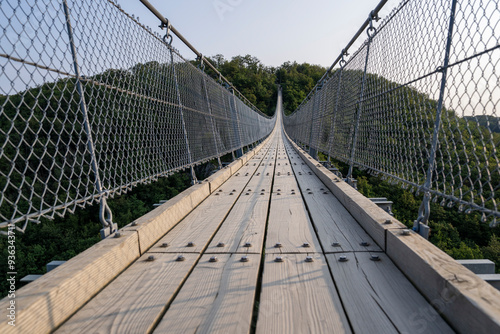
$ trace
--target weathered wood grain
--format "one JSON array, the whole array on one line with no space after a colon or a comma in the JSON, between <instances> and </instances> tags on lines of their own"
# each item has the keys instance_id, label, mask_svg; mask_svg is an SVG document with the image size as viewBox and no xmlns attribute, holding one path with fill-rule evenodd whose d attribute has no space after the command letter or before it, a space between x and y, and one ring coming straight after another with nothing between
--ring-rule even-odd
<instances>
[{"instance_id":1,"label":"weathered wood grain","mask_svg":"<svg viewBox=\"0 0 500 334\"><path fill-rule=\"evenodd\" d=\"M291 142L290 143L304 161L304 162L332 192L335 196L378 245L381 249L385 250L386 230L393 230L405 228L403 224L390 215L345 182L342 181L338 182L339 178L323 166L317 167L318 162L310 157L310 155L300 148L295 143ZM391 224L384 224L387 220L391 221Z\"/></svg>"},{"instance_id":2,"label":"weathered wood grain","mask_svg":"<svg viewBox=\"0 0 500 334\"><path fill-rule=\"evenodd\" d=\"M269 205L269 200L270 194L265 192L264 196L254 192L247 196L243 196L238 200L208 247L205 253L256 253L258 254L262 252L266 221ZM223 247L218 246L219 243L224 243ZM250 243L250 247L246 247L245 243Z\"/></svg>"},{"instance_id":3,"label":"weathered wood grain","mask_svg":"<svg viewBox=\"0 0 500 334\"><path fill-rule=\"evenodd\" d=\"M350 328L325 260L322 254L313 254L314 262L305 262L305 254L286 254L282 255L284 262L275 262L275 255L267 254L265 259L260 300L258 307L258 315L256 333L350 333Z\"/></svg>"},{"instance_id":4,"label":"weathered wood grain","mask_svg":"<svg viewBox=\"0 0 500 334\"><path fill-rule=\"evenodd\" d=\"M304 200L307 205L313 223L318 233L318 236L325 252L367 251L381 251L381 249L352 216L324 184L318 179L316 175L308 173L309 167L301 165L293 167L303 172L301 176L296 173L297 178Z\"/></svg>"},{"instance_id":5,"label":"weathered wood grain","mask_svg":"<svg viewBox=\"0 0 500 334\"><path fill-rule=\"evenodd\" d=\"M151 330L156 322L160 319L164 311L199 256L198 254L184 254L186 260L182 262L176 261L177 254L154 254L155 261L147 261L148 256L152 253L146 253L109 285L62 326L56 333L103 333L145 333Z\"/></svg>"},{"instance_id":6,"label":"weathered wood grain","mask_svg":"<svg viewBox=\"0 0 500 334\"><path fill-rule=\"evenodd\" d=\"M398 267L417 288L458 332L465 333L500 333L500 292L466 268L455 261L451 257L415 233L403 237L399 231L388 231L387 240L387 254ZM426 309L416 309L413 316L424 325L428 325L425 321Z\"/></svg>"},{"instance_id":7,"label":"weathered wood grain","mask_svg":"<svg viewBox=\"0 0 500 334\"><path fill-rule=\"evenodd\" d=\"M122 237L105 239L35 281L16 291L16 327L8 325L6 316L0 323L0 333L49 333L62 323L79 308L88 301L130 264L139 257L139 246L136 232L122 232ZM5 298L0 301L1 309L6 311L9 304L9 299Z\"/></svg>"},{"instance_id":8,"label":"weathered wood grain","mask_svg":"<svg viewBox=\"0 0 500 334\"><path fill-rule=\"evenodd\" d=\"M379 257L380 261L372 261L369 253L363 252L361 253L329 254L326 257L330 267L347 315L354 331L358 333L452 333L454 332L425 299L396 267L384 253L371 253ZM349 260L345 262L339 262L340 256L346 256Z\"/></svg>"},{"instance_id":9,"label":"weathered wood grain","mask_svg":"<svg viewBox=\"0 0 500 334\"><path fill-rule=\"evenodd\" d=\"M317 239L300 194L296 193L295 195L287 194L278 195L277 193L272 193L271 200L265 251L270 254L283 253L307 253L320 252L321 248ZM281 243L282 247L280 248L275 247L275 243ZM310 247L303 247L303 243L308 243Z\"/></svg>"},{"instance_id":10,"label":"weathered wood grain","mask_svg":"<svg viewBox=\"0 0 500 334\"><path fill-rule=\"evenodd\" d=\"M279 175L275 174L273 186L273 190L272 188L273 193L288 194L294 193L300 197L300 189L293 174L289 175L283 175L277 176Z\"/></svg>"},{"instance_id":11,"label":"weathered wood grain","mask_svg":"<svg viewBox=\"0 0 500 334\"><path fill-rule=\"evenodd\" d=\"M204 255L189 277L156 329L153 333L246 333L250 332L250 327L260 259L260 255L248 255L249 262L240 262L241 255L217 254L218 262L209 262L210 255Z\"/></svg>"},{"instance_id":12,"label":"weathered wood grain","mask_svg":"<svg viewBox=\"0 0 500 334\"><path fill-rule=\"evenodd\" d=\"M179 253L186 252L200 253L204 249L211 238L215 233L228 214L231 208L238 197L238 193L233 194L222 192L220 193L216 192L211 195L168 233L154 246L149 250L155 252ZM169 247L161 247L161 245L167 243ZM194 245L188 246L190 242Z\"/></svg>"}]
</instances>

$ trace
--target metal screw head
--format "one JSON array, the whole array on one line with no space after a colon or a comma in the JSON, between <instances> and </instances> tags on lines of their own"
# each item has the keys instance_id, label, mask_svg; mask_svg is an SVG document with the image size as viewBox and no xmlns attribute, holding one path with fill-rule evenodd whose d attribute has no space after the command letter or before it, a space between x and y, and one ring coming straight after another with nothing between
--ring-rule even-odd
<instances>
[{"instance_id":1,"label":"metal screw head","mask_svg":"<svg viewBox=\"0 0 500 334\"><path fill-rule=\"evenodd\" d=\"M233 195L232 191L229 195Z\"/></svg>"},{"instance_id":2,"label":"metal screw head","mask_svg":"<svg viewBox=\"0 0 500 334\"><path fill-rule=\"evenodd\" d=\"M281 195L281 193L277 193L277 195Z\"/></svg>"},{"instance_id":3,"label":"metal screw head","mask_svg":"<svg viewBox=\"0 0 500 334\"><path fill-rule=\"evenodd\" d=\"M150 262L155 260L155 256L153 255L151 255L145 260Z\"/></svg>"},{"instance_id":4,"label":"metal screw head","mask_svg":"<svg viewBox=\"0 0 500 334\"><path fill-rule=\"evenodd\" d=\"M326 191L324 191L323 194L328 194L328 192Z\"/></svg>"},{"instance_id":5,"label":"metal screw head","mask_svg":"<svg viewBox=\"0 0 500 334\"><path fill-rule=\"evenodd\" d=\"M221 242L220 241L217 245L217 247L225 247L225 243Z\"/></svg>"},{"instance_id":6,"label":"metal screw head","mask_svg":"<svg viewBox=\"0 0 500 334\"><path fill-rule=\"evenodd\" d=\"M224 190L220 189L219 188L218 192L222 192Z\"/></svg>"},{"instance_id":7,"label":"metal screw head","mask_svg":"<svg viewBox=\"0 0 500 334\"><path fill-rule=\"evenodd\" d=\"M249 195L248 191L246 194L245 192L245 195Z\"/></svg>"},{"instance_id":8,"label":"metal screw head","mask_svg":"<svg viewBox=\"0 0 500 334\"><path fill-rule=\"evenodd\" d=\"M261 189L262 192L266 191L264 190L266 189Z\"/></svg>"},{"instance_id":9,"label":"metal screw head","mask_svg":"<svg viewBox=\"0 0 500 334\"><path fill-rule=\"evenodd\" d=\"M277 256L274 261L277 262L283 262L283 260L284 262L283 257L279 256Z\"/></svg>"},{"instance_id":10,"label":"metal screw head","mask_svg":"<svg viewBox=\"0 0 500 334\"><path fill-rule=\"evenodd\" d=\"M371 255L370 260L375 261L380 261L380 259L379 255Z\"/></svg>"},{"instance_id":11,"label":"metal screw head","mask_svg":"<svg viewBox=\"0 0 500 334\"><path fill-rule=\"evenodd\" d=\"M170 245L169 244L165 242L166 243L163 243L159 246L162 248L166 248Z\"/></svg>"},{"instance_id":12,"label":"metal screw head","mask_svg":"<svg viewBox=\"0 0 500 334\"><path fill-rule=\"evenodd\" d=\"M240 262L248 262L249 260L250 259L246 256L242 256L244 257L241 257Z\"/></svg>"},{"instance_id":13,"label":"metal screw head","mask_svg":"<svg viewBox=\"0 0 500 334\"><path fill-rule=\"evenodd\" d=\"M216 193L215 196L219 196L219 193Z\"/></svg>"},{"instance_id":14,"label":"metal screw head","mask_svg":"<svg viewBox=\"0 0 500 334\"><path fill-rule=\"evenodd\" d=\"M121 233L120 232L116 232L114 236L114 238L120 238L121 237Z\"/></svg>"},{"instance_id":15,"label":"metal screw head","mask_svg":"<svg viewBox=\"0 0 500 334\"><path fill-rule=\"evenodd\" d=\"M176 261L181 262L181 261L185 261L185 257L183 255L179 255L176 259Z\"/></svg>"},{"instance_id":16,"label":"metal screw head","mask_svg":"<svg viewBox=\"0 0 500 334\"><path fill-rule=\"evenodd\" d=\"M305 262L313 262L314 260L312 256L307 256L305 260Z\"/></svg>"},{"instance_id":17,"label":"metal screw head","mask_svg":"<svg viewBox=\"0 0 500 334\"><path fill-rule=\"evenodd\" d=\"M366 247L370 245L370 243L365 241L364 241L360 243L360 245Z\"/></svg>"},{"instance_id":18,"label":"metal screw head","mask_svg":"<svg viewBox=\"0 0 500 334\"><path fill-rule=\"evenodd\" d=\"M308 194L313 194L313 192L309 191Z\"/></svg>"},{"instance_id":19,"label":"metal screw head","mask_svg":"<svg viewBox=\"0 0 500 334\"><path fill-rule=\"evenodd\" d=\"M295 192L292 192L291 195L295 195Z\"/></svg>"},{"instance_id":20,"label":"metal screw head","mask_svg":"<svg viewBox=\"0 0 500 334\"><path fill-rule=\"evenodd\" d=\"M219 259L215 256L211 256L213 257L210 257L209 262L217 262L218 260Z\"/></svg>"},{"instance_id":21,"label":"metal screw head","mask_svg":"<svg viewBox=\"0 0 500 334\"><path fill-rule=\"evenodd\" d=\"M402 231L402 235L407 236L411 234L411 230L409 229L405 229Z\"/></svg>"},{"instance_id":22,"label":"metal screw head","mask_svg":"<svg viewBox=\"0 0 500 334\"><path fill-rule=\"evenodd\" d=\"M347 262L348 260L347 256L340 256L338 261L341 262Z\"/></svg>"},{"instance_id":23,"label":"metal screw head","mask_svg":"<svg viewBox=\"0 0 500 334\"><path fill-rule=\"evenodd\" d=\"M282 189L277 189L278 192L282 191L280 190Z\"/></svg>"},{"instance_id":24,"label":"metal screw head","mask_svg":"<svg viewBox=\"0 0 500 334\"><path fill-rule=\"evenodd\" d=\"M264 193L260 193L260 195L264 195Z\"/></svg>"},{"instance_id":25,"label":"metal screw head","mask_svg":"<svg viewBox=\"0 0 500 334\"><path fill-rule=\"evenodd\" d=\"M388 219L388 220L385 221L384 224L392 224L392 221Z\"/></svg>"},{"instance_id":26,"label":"metal screw head","mask_svg":"<svg viewBox=\"0 0 500 334\"><path fill-rule=\"evenodd\" d=\"M278 242L279 243L277 243L273 246L276 248L281 248L282 246L282 244Z\"/></svg>"},{"instance_id":27,"label":"metal screw head","mask_svg":"<svg viewBox=\"0 0 500 334\"><path fill-rule=\"evenodd\" d=\"M309 246L311 245L307 242L303 243L302 247L307 248L311 247Z\"/></svg>"},{"instance_id":28,"label":"metal screw head","mask_svg":"<svg viewBox=\"0 0 500 334\"><path fill-rule=\"evenodd\" d=\"M194 242L188 242L187 247L194 247L195 246Z\"/></svg>"},{"instance_id":29,"label":"metal screw head","mask_svg":"<svg viewBox=\"0 0 500 334\"><path fill-rule=\"evenodd\" d=\"M252 244L250 242L246 242L244 245L244 247L252 247Z\"/></svg>"}]
</instances>

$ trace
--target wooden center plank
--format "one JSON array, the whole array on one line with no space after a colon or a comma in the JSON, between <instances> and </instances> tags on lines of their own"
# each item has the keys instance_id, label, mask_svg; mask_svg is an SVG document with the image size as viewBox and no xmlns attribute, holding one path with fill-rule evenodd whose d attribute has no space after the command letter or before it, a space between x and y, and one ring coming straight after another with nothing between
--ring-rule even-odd
<instances>
[{"instance_id":1,"label":"wooden center plank","mask_svg":"<svg viewBox=\"0 0 500 334\"><path fill-rule=\"evenodd\" d=\"M268 227L265 250L266 254L295 253L308 253L321 252L321 248L309 218L303 201L299 193L293 195L284 193L279 195L273 192L271 198ZM278 242L282 247L275 247ZM309 247L303 247L306 242Z\"/></svg>"},{"instance_id":2,"label":"wooden center plank","mask_svg":"<svg viewBox=\"0 0 500 334\"><path fill-rule=\"evenodd\" d=\"M327 264L322 254L313 254L314 262L305 262L305 254L282 254L283 262L275 262L275 255L267 254L265 259L260 300L258 307L258 315L256 333L271 333L275 334L284 333L351 333L350 327L328 269Z\"/></svg>"},{"instance_id":3,"label":"wooden center plank","mask_svg":"<svg viewBox=\"0 0 500 334\"><path fill-rule=\"evenodd\" d=\"M269 205L269 192L262 195L259 193L254 193L248 196L243 196L239 199L214 237L205 253L233 253L248 254L253 253L258 254L262 252L266 221Z\"/></svg>"},{"instance_id":4,"label":"wooden center plank","mask_svg":"<svg viewBox=\"0 0 500 334\"><path fill-rule=\"evenodd\" d=\"M231 254L218 254L216 262L209 262L212 255L204 255L188 279L154 332L159 333L248 333L250 330L254 299L257 283L257 277L259 269L260 255L247 255L248 262L240 262L241 255Z\"/></svg>"}]
</instances>

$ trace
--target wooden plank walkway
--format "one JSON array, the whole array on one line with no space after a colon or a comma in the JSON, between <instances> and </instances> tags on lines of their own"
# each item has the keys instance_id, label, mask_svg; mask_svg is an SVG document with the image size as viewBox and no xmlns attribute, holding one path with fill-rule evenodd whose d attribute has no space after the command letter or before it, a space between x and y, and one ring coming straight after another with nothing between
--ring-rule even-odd
<instances>
[{"instance_id":1,"label":"wooden plank walkway","mask_svg":"<svg viewBox=\"0 0 500 334\"><path fill-rule=\"evenodd\" d=\"M448 333L454 332L336 198L301 159L281 132L280 115L277 128L260 151L129 267L62 325L55 333L346 333L399 333L403 332ZM426 318L422 319L416 310L425 310Z\"/></svg>"}]
</instances>

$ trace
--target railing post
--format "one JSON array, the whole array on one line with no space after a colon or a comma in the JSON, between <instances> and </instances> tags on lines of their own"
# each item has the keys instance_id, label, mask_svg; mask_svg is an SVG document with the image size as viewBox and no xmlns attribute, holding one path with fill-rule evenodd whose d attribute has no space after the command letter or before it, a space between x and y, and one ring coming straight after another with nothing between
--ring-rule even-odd
<instances>
[{"instance_id":1,"label":"railing post","mask_svg":"<svg viewBox=\"0 0 500 334\"><path fill-rule=\"evenodd\" d=\"M334 111L332 123L329 137L328 152L328 162L330 165L332 147L333 145L335 131L336 119L338 111L340 96L341 85L342 79L343 71L345 64L344 56L348 54L343 49L342 51L342 58L340 62L339 61L340 67L339 74L337 91L336 95Z\"/></svg>"},{"instance_id":2,"label":"railing post","mask_svg":"<svg viewBox=\"0 0 500 334\"><path fill-rule=\"evenodd\" d=\"M179 111L181 119L182 128L185 141L186 149L188 156L188 163L190 168L191 180L193 185L198 182L194 169L192 157L190 149L188 136L185 123L183 112L184 109L182 103L178 81L174 60L172 47L171 49L170 44L169 47L171 61L174 79L177 98L179 107ZM168 30L166 35L168 37Z\"/></svg>"},{"instance_id":3,"label":"railing post","mask_svg":"<svg viewBox=\"0 0 500 334\"><path fill-rule=\"evenodd\" d=\"M69 44L72 57L76 80L76 86L80 99L79 107L82 114L84 130L87 136L87 146L90 154L91 162L91 167L96 181L94 181L96 189L100 196L100 203L99 218L103 227L101 230L101 236L103 239L117 230L117 224L112 222L112 213L107 203L106 194L103 188L99 172L99 169L95 153L95 149L88 116L87 106L81 80L79 65L77 59L77 55L70 18L69 8L66 0L63 0L63 5L69 39Z\"/></svg>"},{"instance_id":4,"label":"railing post","mask_svg":"<svg viewBox=\"0 0 500 334\"><path fill-rule=\"evenodd\" d=\"M376 30L373 26L373 20L377 19L377 15L373 10L369 15L370 23L367 33L369 37L366 45L367 49L365 61L364 70L361 87L360 94L358 101L357 114L355 126L354 130L353 135L350 158L349 163L349 168L348 173L346 177L348 183L353 185L352 180L351 182L353 169L356 148L356 144L358 135L360 119L361 119L363 105L364 91L366 83L367 69L370 51L370 46L374 35Z\"/></svg>"},{"instance_id":5,"label":"railing post","mask_svg":"<svg viewBox=\"0 0 500 334\"><path fill-rule=\"evenodd\" d=\"M220 153L216 133L213 114L212 111L210 100L206 83L206 79L204 75L202 78L207 104L208 109L209 111L211 123L213 138L214 136L214 143L216 150L217 157L219 169L222 169L222 164L220 158Z\"/></svg>"},{"instance_id":6,"label":"railing post","mask_svg":"<svg viewBox=\"0 0 500 334\"><path fill-rule=\"evenodd\" d=\"M236 98L234 90L235 89L231 89L232 97L232 101L234 106L233 110L234 116L233 114L234 119L233 123L233 127L235 131L236 136L238 145L238 149L236 151L236 158L242 157L243 153L243 146L241 138L241 134L240 121L237 108Z\"/></svg>"},{"instance_id":7,"label":"railing post","mask_svg":"<svg viewBox=\"0 0 500 334\"><path fill-rule=\"evenodd\" d=\"M315 159L317 158L317 151L313 146L313 142L312 144L313 139L314 121L314 115L319 104L318 102L317 104L317 98L319 98L318 93L320 89L319 84L318 86L317 84L315 93L313 97L313 107L311 113L311 117L310 121L311 121L309 137L308 143L309 147L309 155Z\"/></svg>"},{"instance_id":8,"label":"railing post","mask_svg":"<svg viewBox=\"0 0 500 334\"><path fill-rule=\"evenodd\" d=\"M439 98L437 106L435 122L433 132L433 136L431 145L431 149L429 157L429 163L426 175L426 179L424 185L420 187L420 191L425 194L420 207L417 220L414 223L414 230L416 231L424 237L427 238L429 233L428 220L430 213L430 203L431 197L430 190L432 181L432 177L435 164L436 152L438 143L439 133L441 125L441 117L444 97L444 93L446 88L447 74L447 70L449 63L449 59L453 34L457 0L452 0L451 11L448 30L448 33L444 58L443 65L439 70L442 74Z\"/></svg>"}]
</instances>

